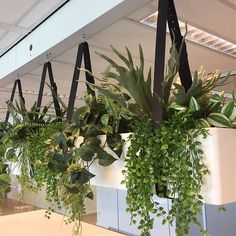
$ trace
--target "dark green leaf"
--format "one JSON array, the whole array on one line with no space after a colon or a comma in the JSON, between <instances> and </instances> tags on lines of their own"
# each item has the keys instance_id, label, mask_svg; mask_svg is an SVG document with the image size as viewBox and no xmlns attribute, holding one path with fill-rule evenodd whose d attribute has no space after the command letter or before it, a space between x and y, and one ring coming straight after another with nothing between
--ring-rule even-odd
<instances>
[{"instance_id":1,"label":"dark green leaf","mask_svg":"<svg viewBox=\"0 0 236 236\"><path fill-rule=\"evenodd\" d=\"M116 159L111 155L104 151L102 154L102 152L98 153L98 159L99 157L98 163L102 166L108 166L110 165L117 160L118 159Z\"/></svg>"},{"instance_id":2,"label":"dark green leaf","mask_svg":"<svg viewBox=\"0 0 236 236\"><path fill-rule=\"evenodd\" d=\"M84 143L84 145L91 146L99 146L101 144L101 140L95 137L90 137L86 139Z\"/></svg>"},{"instance_id":3,"label":"dark green leaf","mask_svg":"<svg viewBox=\"0 0 236 236\"><path fill-rule=\"evenodd\" d=\"M95 175L92 174L92 173L85 169L84 169L80 172L78 172L78 181L82 184L83 184L87 183L90 179L94 177Z\"/></svg>"},{"instance_id":4,"label":"dark green leaf","mask_svg":"<svg viewBox=\"0 0 236 236\"><path fill-rule=\"evenodd\" d=\"M120 157L122 153L122 146L123 148L122 143L123 145L122 139L120 134L108 134L107 137L107 144L111 149L114 153L115 152L118 157Z\"/></svg>"},{"instance_id":5,"label":"dark green leaf","mask_svg":"<svg viewBox=\"0 0 236 236\"><path fill-rule=\"evenodd\" d=\"M90 191L87 195L88 198L92 200L94 199L94 195L92 191Z\"/></svg>"},{"instance_id":6,"label":"dark green leaf","mask_svg":"<svg viewBox=\"0 0 236 236\"><path fill-rule=\"evenodd\" d=\"M85 161L92 161L92 159L95 154L95 149L90 148L93 146L91 146L83 145L83 146L77 149L76 148L75 155L79 158L80 158Z\"/></svg>"}]
</instances>

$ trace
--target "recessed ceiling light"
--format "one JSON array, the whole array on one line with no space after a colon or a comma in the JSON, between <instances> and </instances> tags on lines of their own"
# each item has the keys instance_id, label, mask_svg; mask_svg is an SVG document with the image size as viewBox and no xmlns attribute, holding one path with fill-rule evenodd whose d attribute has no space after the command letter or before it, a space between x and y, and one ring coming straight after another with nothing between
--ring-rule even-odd
<instances>
[{"instance_id":1,"label":"recessed ceiling light","mask_svg":"<svg viewBox=\"0 0 236 236\"><path fill-rule=\"evenodd\" d=\"M186 36L186 39L190 41L198 44L211 49L215 50L219 52L224 53L233 57L236 57L236 44L234 44L221 38L214 35L206 32L195 27L190 25L187 25L188 32ZM145 25L149 26L153 28L156 28L158 12L156 12L139 21L141 23ZM182 34L184 35L186 30L185 23L180 21L179 20L180 29Z\"/></svg>"}]
</instances>

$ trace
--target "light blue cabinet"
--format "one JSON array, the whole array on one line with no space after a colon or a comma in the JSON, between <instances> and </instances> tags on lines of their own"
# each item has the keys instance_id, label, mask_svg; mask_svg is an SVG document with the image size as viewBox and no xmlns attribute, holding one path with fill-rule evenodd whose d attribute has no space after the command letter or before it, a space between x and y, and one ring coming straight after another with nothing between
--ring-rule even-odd
<instances>
[{"instance_id":1,"label":"light blue cabinet","mask_svg":"<svg viewBox=\"0 0 236 236\"><path fill-rule=\"evenodd\" d=\"M126 194L126 190L120 190L102 187L97 187L97 224L103 227L109 228L120 232L130 236L134 236L139 235L139 231L136 225L130 225L130 216L125 210L127 206L125 202ZM198 217L202 224L203 228L207 228L211 236L236 236L236 203L231 204L225 205L226 211L224 212L218 210L219 206L207 205L203 206L203 215ZM163 226L160 219L156 219L152 233L153 236L175 236L175 227L166 224ZM203 236L199 232L199 228L192 223L190 226L190 234L187 236ZM159 199L163 207L168 211L170 208L170 200L164 199Z\"/></svg>"},{"instance_id":2,"label":"light blue cabinet","mask_svg":"<svg viewBox=\"0 0 236 236\"><path fill-rule=\"evenodd\" d=\"M236 236L236 203L231 203L233 204L228 204L223 207L227 210L223 212L218 210L220 206L210 205L205 205L205 210L203 210L203 216L199 217L199 218L203 225L209 232L211 236ZM203 236L199 232L198 228L194 225L192 223L191 228L190 235L188 236Z\"/></svg>"}]
</instances>

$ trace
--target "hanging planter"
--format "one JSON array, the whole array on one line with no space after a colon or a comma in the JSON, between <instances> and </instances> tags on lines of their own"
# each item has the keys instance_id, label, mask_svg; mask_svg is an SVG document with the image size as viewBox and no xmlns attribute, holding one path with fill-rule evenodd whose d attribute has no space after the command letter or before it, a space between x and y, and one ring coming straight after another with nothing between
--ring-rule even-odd
<instances>
[{"instance_id":1,"label":"hanging planter","mask_svg":"<svg viewBox=\"0 0 236 236\"><path fill-rule=\"evenodd\" d=\"M92 185L118 189L125 189L125 185L121 183L124 178L124 174L123 176L122 171L124 168L124 159L125 161L127 151L130 145L130 143L128 140L130 133L123 133L125 134L121 134L121 138L124 140L124 144L122 148L122 154L119 158L106 144L107 135L101 135L97 137L101 140L101 146L103 146L105 150L106 151L117 159L114 163L109 166L105 167L103 167L96 161L92 164L89 170L97 177L92 179L91 178L90 184Z\"/></svg>"},{"instance_id":2,"label":"hanging planter","mask_svg":"<svg viewBox=\"0 0 236 236\"><path fill-rule=\"evenodd\" d=\"M95 85L91 86L104 96L108 97L129 111L133 121L133 133L130 140L130 145L125 159L124 170L119 169L123 167L122 161L118 160L117 164L113 163L108 170L104 169L101 175L96 166L91 166L98 179L92 184L115 188L124 188L120 183L121 179L127 190L127 212L131 214L131 222L135 224L137 215L141 216L139 223L139 229L141 229L141 235L149 235L153 225L153 214L159 217L163 217L163 224L168 223L172 224L176 223L176 234L180 236L189 234L189 225L192 220L200 227L200 223L196 217L197 214L201 214L201 207L204 202L219 204L232 200L212 201L206 194L217 194L210 189L211 179L214 183L218 181L217 172L209 165L205 155L204 148L211 136L207 131L209 127L235 127L236 115L236 105L235 94L233 94L234 101L227 102L223 95L212 95L211 90L224 84L225 80L220 79L220 74L216 72L206 76L203 70L196 71L192 78L193 82L187 92L184 86L174 83L174 79L178 71L179 61L179 55L174 45L170 50L170 58L166 69L167 73L161 87L162 97L157 98L151 89L151 72L144 80L144 59L142 48L139 46L140 58L140 67L134 66L130 51L126 48L128 57L125 56L112 47L112 51L128 66L126 68L104 55L99 55L108 62L110 66L103 74L103 79L100 86ZM171 210L167 213L156 202L152 201L154 194L152 189L155 185L158 197L169 197L172 201ZM156 121L152 108L153 102L157 99L163 111L162 120ZM114 85L109 83L110 78L118 82ZM204 137L200 142L199 137ZM202 228L201 233L206 233ZM208 177L213 172L212 176Z\"/></svg>"},{"instance_id":3,"label":"hanging planter","mask_svg":"<svg viewBox=\"0 0 236 236\"><path fill-rule=\"evenodd\" d=\"M236 162L236 130L228 128L212 128L207 129L209 134L206 139L201 140L202 149L204 153L204 161L208 168L209 172L203 179L202 192L203 200L205 204L221 205L231 203L236 201L236 174L235 170ZM121 134L122 139L126 141L123 147L123 153L120 159L108 146L105 146L105 150L117 159L113 164L105 168L101 166L96 162L90 167L90 171L97 177L90 180L90 184L97 186L100 186L118 189L126 189L124 184L120 184L124 178L122 171L124 168L124 162L130 143L128 140L130 133L125 134ZM104 145L106 140L106 135L102 135L98 137Z\"/></svg>"},{"instance_id":4,"label":"hanging planter","mask_svg":"<svg viewBox=\"0 0 236 236\"><path fill-rule=\"evenodd\" d=\"M236 202L236 174L235 170L236 166L236 130L228 128L209 128L209 134L205 140L202 140L202 146L204 153L205 157L204 161L207 166L209 171L209 175L205 176L203 180L202 193L204 198L204 202L208 204L221 205Z\"/></svg>"}]
</instances>

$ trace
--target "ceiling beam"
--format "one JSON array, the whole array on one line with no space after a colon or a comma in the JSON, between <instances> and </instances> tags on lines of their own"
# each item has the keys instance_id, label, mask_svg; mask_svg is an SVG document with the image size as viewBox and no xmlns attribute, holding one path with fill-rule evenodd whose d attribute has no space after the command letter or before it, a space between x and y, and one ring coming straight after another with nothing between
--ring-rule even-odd
<instances>
[{"instance_id":1,"label":"ceiling beam","mask_svg":"<svg viewBox=\"0 0 236 236\"><path fill-rule=\"evenodd\" d=\"M101 1L87 0L71 0L64 6L54 14L46 21L9 51L0 58L0 86L4 80L5 82L16 78L17 73L20 77L22 69L26 72L27 65L30 64L32 70L32 64L37 63L43 64L47 60L55 57L73 46L77 45L82 41L85 34L87 39L88 38L127 15L138 9L152 0L105 0ZM47 58L49 54L51 58ZM32 51L30 49L32 44Z\"/></svg>"}]
</instances>

